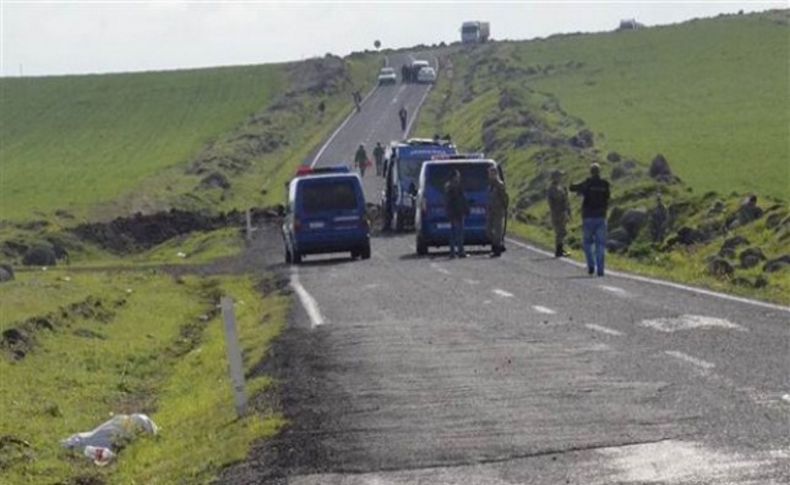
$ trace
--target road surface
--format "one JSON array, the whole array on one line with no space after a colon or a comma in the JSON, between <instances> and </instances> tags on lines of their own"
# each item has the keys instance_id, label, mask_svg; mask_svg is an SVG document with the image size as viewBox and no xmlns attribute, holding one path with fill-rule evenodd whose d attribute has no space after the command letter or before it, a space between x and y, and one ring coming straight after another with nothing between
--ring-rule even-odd
<instances>
[{"instance_id":1,"label":"road surface","mask_svg":"<svg viewBox=\"0 0 790 485\"><path fill-rule=\"evenodd\" d=\"M481 251L464 260L451 260L434 248L430 257L416 258L413 234L375 237L371 261L311 257L290 272L297 299L292 322L277 353L284 368L286 411L294 425L253 469L274 483L307 484L643 484L790 484L790 311L784 307L756 304L620 276L588 277L584 270L512 241L502 259L491 259ZM376 90L322 150L317 165L350 160L358 143L387 142L401 137L397 113L402 103L413 114L428 87L400 84ZM382 180L369 174L364 183L368 201L378 201ZM267 475L268 466L276 461L278 479Z\"/></svg>"}]
</instances>

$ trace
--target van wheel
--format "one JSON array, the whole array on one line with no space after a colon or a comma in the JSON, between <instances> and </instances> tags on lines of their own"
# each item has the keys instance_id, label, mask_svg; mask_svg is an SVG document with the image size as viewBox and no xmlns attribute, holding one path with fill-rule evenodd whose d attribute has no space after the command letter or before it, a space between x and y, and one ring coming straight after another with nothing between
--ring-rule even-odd
<instances>
[{"instance_id":1,"label":"van wheel","mask_svg":"<svg viewBox=\"0 0 790 485\"><path fill-rule=\"evenodd\" d=\"M371 249L369 241L362 249L361 252L361 259L365 260L370 259L371 255Z\"/></svg>"},{"instance_id":2,"label":"van wheel","mask_svg":"<svg viewBox=\"0 0 790 485\"><path fill-rule=\"evenodd\" d=\"M292 255L292 264L301 264L303 256L298 252L293 252Z\"/></svg>"},{"instance_id":3,"label":"van wheel","mask_svg":"<svg viewBox=\"0 0 790 485\"><path fill-rule=\"evenodd\" d=\"M416 251L418 256L424 256L428 254L428 249L427 245L423 242L422 238L418 237L417 236L416 243Z\"/></svg>"}]
</instances>

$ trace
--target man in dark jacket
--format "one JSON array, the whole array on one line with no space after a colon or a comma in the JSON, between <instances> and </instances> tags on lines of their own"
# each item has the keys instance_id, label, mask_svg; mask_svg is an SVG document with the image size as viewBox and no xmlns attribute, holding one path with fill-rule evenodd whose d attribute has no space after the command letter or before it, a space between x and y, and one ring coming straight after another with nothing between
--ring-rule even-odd
<instances>
[{"instance_id":1,"label":"man in dark jacket","mask_svg":"<svg viewBox=\"0 0 790 485\"><path fill-rule=\"evenodd\" d=\"M461 175L458 170L454 170L449 181L445 185L445 201L446 211L451 227L449 242L451 259L456 257L465 258L466 256L464 249L464 218L468 215L469 207L463 189L461 181Z\"/></svg>"},{"instance_id":2,"label":"man in dark jacket","mask_svg":"<svg viewBox=\"0 0 790 485\"><path fill-rule=\"evenodd\" d=\"M408 114L406 109L405 106L402 106L398 113L399 115L401 126L402 131L406 132L407 124L407 118Z\"/></svg>"},{"instance_id":3,"label":"man in dark jacket","mask_svg":"<svg viewBox=\"0 0 790 485\"><path fill-rule=\"evenodd\" d=\"M597 163L593 163L590 168L591 176L581 183L571 185L570 190L579 194L583 197L582 208L583 236L583 246L588 268L588 274L592 275L597 272L597 276L604 276L604 264L606 237L607 230L606 219L610 190L609 183L600 177L600 167Z\"/></svg>"},{"instance_id":4,"label":"man in dark jacket","mask_svg":"<svg viewBox=\"0 0 790 485\"><path fill-rule=\"evenodd\" d=\"M380 177L383 173L383 163L385 150L378 141L373 151L373 155L375 160L376 168L376 175Z\"/></svg>"},{"instance_id":5,"label":"man in dark jacket","mask_svg":"<svg viewBox=\"0 0 790 485\"><path fill-rule=\"evenodd\" d=\"M354 161L355 166L359 171L361 177L364 177L366 168L368 163L368 157L364 145L360 144L355 154Z\"/></svg>"},{"instance_id":6,"label":"man in dark jacket","mask_svg":"<svg viewBox=\"0 0 790 485\"><path fill-rule=\"evenodd\" d=\"M489 191L487 213L487 233L491 241L492 247L492 257L499 257L504 249L505 224L507 215L507 211L509 203L509 199L504 182L500 179L498 171L495 166L491 166L488 171L489 181Z\"/></svg>"}]
</instances>

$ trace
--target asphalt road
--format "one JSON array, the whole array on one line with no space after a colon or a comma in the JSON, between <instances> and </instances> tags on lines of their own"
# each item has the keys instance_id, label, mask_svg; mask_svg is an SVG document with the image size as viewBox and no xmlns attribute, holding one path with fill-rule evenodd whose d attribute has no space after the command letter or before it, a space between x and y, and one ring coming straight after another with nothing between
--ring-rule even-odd
<instances>
[{"instance_id":1,"label":"asphalt road","mask_svg":"<svg viewBox=\"0 0 790 485\"><path fill-rule=\"evenodd\" d=\"M619 276L589 278L584 270L512 241L502 259L490 259L487 253L474 253L466 260L451 260L434 249L429 257L416 258L413 234L375 237L369 261L312 257L290 273L297 301L291 324L277 353L287 388L283 402L293 425L277 446L276 458L269 452L252 469L265 476L268 465L276 462L280 478L272 481L295 484L642 484L790 484L790 308L755 304ZM399 85L376 90L322 151L317 165L350 160L358 143L387 142L401 137L397 111L403 103L412 114L428 88ZM369 174L365 181L367 199L377 203L382 180Z\"/></svg>"}]
</instances>

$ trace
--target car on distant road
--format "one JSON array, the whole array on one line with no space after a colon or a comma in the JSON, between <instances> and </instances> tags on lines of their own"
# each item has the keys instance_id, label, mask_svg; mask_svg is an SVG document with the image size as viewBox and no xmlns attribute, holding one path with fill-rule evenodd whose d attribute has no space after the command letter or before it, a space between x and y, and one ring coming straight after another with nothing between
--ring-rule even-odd
<instances>
[{"instance_id":1,"label":"car on distant road","mask_svg":"<svg viewBox=\"0 0 790 485\"><path fill-rule=\"evenodd\" d=\"M378 84L381 85L389 84L393 84L397 83L397 75L395 71L392 67L383 67L380 71L378 77Z\"/></svg>"},{"instance_id":2,"label":"car on distant road","mask_svg":"<svg viewBox=\"0 0 790 485\"><path fill-rule=\"evenodd\" d=\"M422 67L417 74L417 83L435 83L436 79L437 79L436 72L433 67Z\"/></svg>"},{"instance_id":3,"label":"car on distant road","mask_svg":"<svg viewBox=\"0 0 790 485\"><path fill-rule=\"evenodd\" d=\"M474 157L454 159L457 155L444 160L434 160L423 163L421 171L416 201L417 211L415 219L416 239L416 251L418 255L427 255L430 247L449 246L450 223L446 213L444 187L453 172L457 169L461 174L462 186L469 204L469 214L464 220L464 244L482 246L492 244L486 230L488 195L488 169L492 166L498 170L501 179L504 180L504 174L500 165L495 160Z\"/></svg>"},{"instance_id":4,"label":"car on distant road","mask_svg":"<svg viewBox=\"0 0 790 485\"><path fill-rule=\"evenodd\" d=\"M402 231L414 224L415 204L419 174L423 163L437 156L448 156L456 153L456 147L447 139L428 139L412 138L401 141L395 141L390 144L386 152L386 160L384 173L385 183L381 198L381 205L383 213L383 229L388 230Z\"/></svg>"},{"instance_id":5,"label":"car on distant road","mask_svg":"<svg viewBox=\"0 0 790 485\"><path fill-rule=\"evenodd\" d=\"M300 264L305 255L341 252L350 252L352 258L369 259L371 254L369 223L367 217L365 200L360 177L345 166L335 166L315 169L304 167L297 172L297 176L288 183L288 198L285 218L282 228L285 251L285 262L289 264Z\"/></svg>"}]
</instances>

